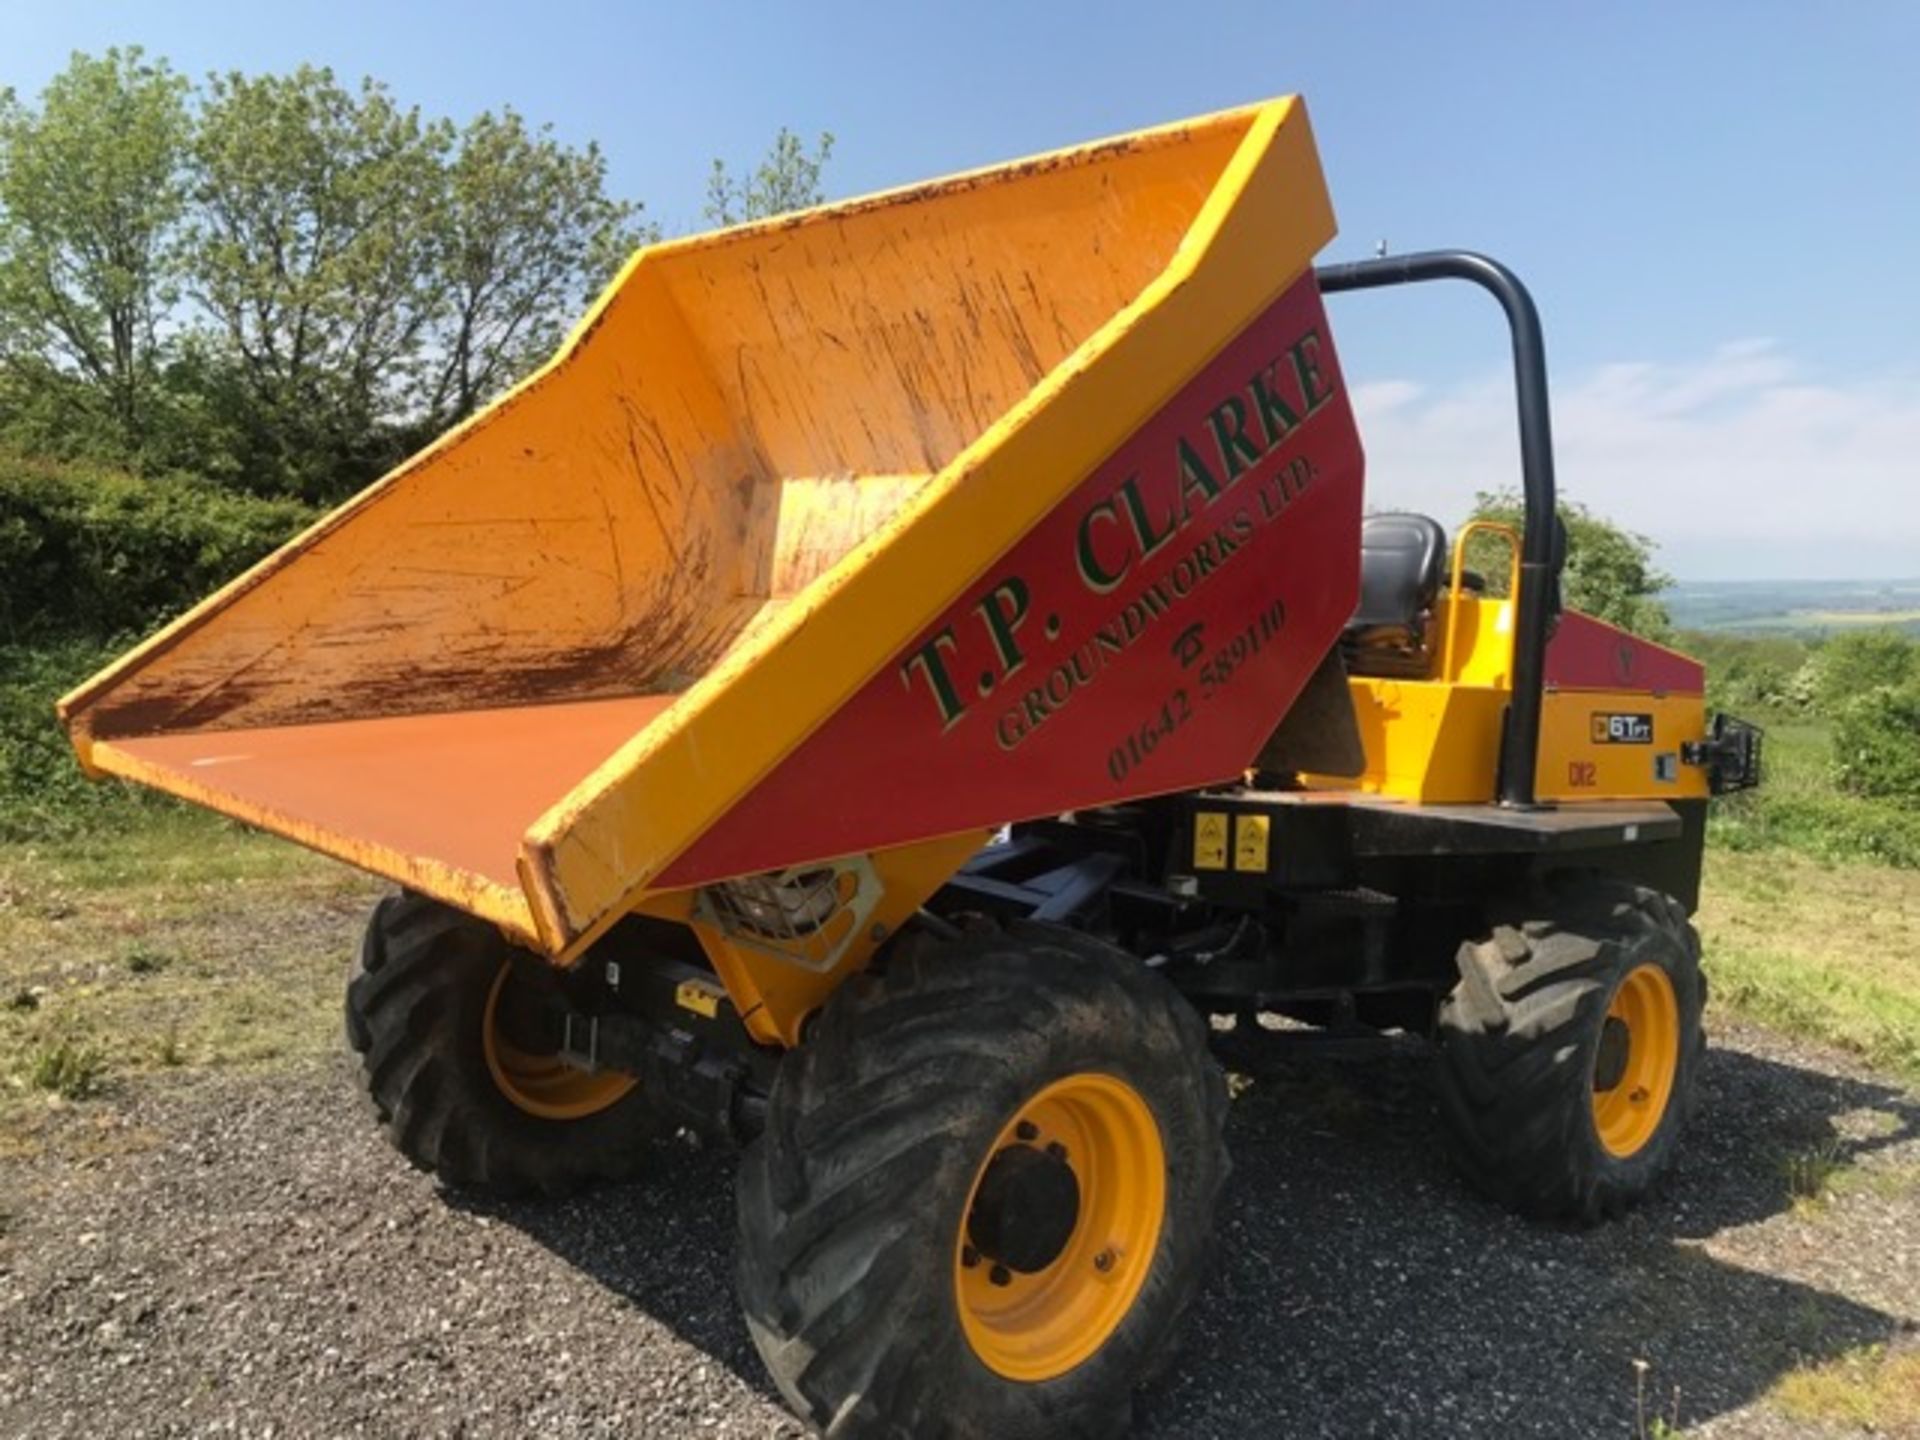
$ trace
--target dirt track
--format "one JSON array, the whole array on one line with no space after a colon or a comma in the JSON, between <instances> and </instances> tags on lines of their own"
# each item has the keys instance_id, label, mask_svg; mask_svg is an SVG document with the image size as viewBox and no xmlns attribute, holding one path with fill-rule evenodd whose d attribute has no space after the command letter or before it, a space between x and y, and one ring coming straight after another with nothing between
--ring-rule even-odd
<instances>
[{"instance_id":1,"label":"dirt track","mask_svg":"<svg viewBox=\"0 0 1920 1440\"><path fill-rule=\"evenodd\" d=\"M0 1207L0 1435L798 1435L770 1394L730 1299L731 1158L681 1147L663 1150L655 1179L560 1205L504 1205L444 1196L387 1151L354 1101L343 1060L281 1074L142 1086L110 1109L79 1107L50 1128L40 1157L6 1164ZM1634 1433L1636 1357L1663 1414L1676 1384L1689 1434L1759 1436L1809 1433L1758 1398L1797 1361L1819 1362L1864 1344L1911 1345L1920 1317L1920 1100L1765 1036L1721 1035L1706 1075L1703 1110L1678 1179L1657 1202L1623 1224L1583 1235L1522 1224L1468 1196L1448 1170L1418 1063L1262 1067L1231 1121L1236 1162L1215 1276L1170 1377L1139 1400L1137 1434L1149 1437L1317 1435L1608 1436ZM1790 1157L1813 1155L1869 1180L1816 1207L1793 1207Z\"/></svg>"}]
</instances>

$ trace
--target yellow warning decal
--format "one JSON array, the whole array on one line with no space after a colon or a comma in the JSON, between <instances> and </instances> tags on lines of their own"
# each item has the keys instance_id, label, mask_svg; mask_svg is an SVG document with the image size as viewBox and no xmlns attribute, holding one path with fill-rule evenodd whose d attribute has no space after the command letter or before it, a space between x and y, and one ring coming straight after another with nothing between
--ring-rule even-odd
<instances>
[{"instance_id":1,"label":"yellow warning decal","mask_svg":"<svg viewBox=\"0 0 1920 1440\"><path fill-rule=\"evenodd\" d=\"M1237 871L1263 873L1269 868L1270 817L1262 814L1241 814L1236 817L1235 832L1234 867Z\"/></svg>"},{"instance_id":2,"label":"yellow warning decal","mask_svg":"<svg viewBox=\"0 0 1920 1440\"><path fill-rule=\"evenodd\" d=\"M685 980L677 986L675 994L676 1004L681 1008L710 1019L716 1018L724 993L718 986L695 980Z\"/></svg>"},{"instance_id":3,"label":"yellow warning decal","mask_svg":"<svg viewBox=\"0 0 1920 1440\"><path fill-rule=\"evenodd\" d=\"M1196 870L1223 870L1227 868L1228 816L1222 812L1195 812L1193 865Z\"/></svg>"}]
</instances>

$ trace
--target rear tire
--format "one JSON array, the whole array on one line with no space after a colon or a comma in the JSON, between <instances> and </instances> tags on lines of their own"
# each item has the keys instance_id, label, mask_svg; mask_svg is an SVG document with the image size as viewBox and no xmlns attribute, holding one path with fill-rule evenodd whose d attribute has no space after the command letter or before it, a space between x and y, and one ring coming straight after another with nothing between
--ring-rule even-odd
<instances>
[{"instance_id":1,"label":"rear tire","mask_svg":"<svg viewBox=\"0 0 1920 1440\"><path fill-rule=\"evenodd\" d=\"M493 927L428 898L407 892L380 900L369 922L346 997L345 1022L348 1042L361 1059L361 1084L388 1139L409 1161L447 1185L506 1194L564 1194L596 1181L628 1177L639 1169L657 1121L645 1099L624 1076L569 1071L521 1035L524 1048L513 1048L506 1037L531 994L516 976L514 951Z\"/></svg>"},{"instance_id":2,"label":"rear tire","mask_svg":"<svg viewBox=\"0 0 1920 1440\"><path fill-rule=\"evenodd\" d=\"M1199 1287L1218 1193L1228 1168L1221 1134L1228 1100L1198 1015L1134 958L1074 933L1031 924L1008 931L985 925L947 942L908 943L883 972L852 977L829 1000L803 1046L784 1058L770 1100L767 1129L744 1156L739 1185L739 1287L750 1330L766 1365L794 1410L838 1440L1113 1436L1127 1428L1133 1390L1168 1359L1179 1319Z\"/></svg>"},{"instance_id":3,"label":"rear tire","mask_svg":"<svg viewBox=\"0 0 1920 1440\"><path fill-rule=\"evenodd\" d=\"M1682 905L1671 897L1606 876L1559 876L1540 903L1548 918L1499 925L1459 950L1460 983L1442 1005L1439 1020L1439 1093L1466 1174L1489 1196L1528 1216L1590 1222L1620 1214L1645 1197L1668 1171L1677 1153L1704 1049L1705 980L1699 968L1699 941Z\"/></svg>"}]
</instances>

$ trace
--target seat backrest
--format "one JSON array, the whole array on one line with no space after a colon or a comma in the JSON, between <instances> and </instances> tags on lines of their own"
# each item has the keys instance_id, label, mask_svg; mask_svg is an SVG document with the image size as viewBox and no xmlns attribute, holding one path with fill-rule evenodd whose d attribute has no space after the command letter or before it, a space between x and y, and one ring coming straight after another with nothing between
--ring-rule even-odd
<instances>
[{"instance_id":1,"label":"seat backrest","mask_svg":"<svg viewBox=\"0 0 1920 1440\"><path fill-rule=\"evenodd\" d=\"M1360 602L1349 627L1350 632L1381 627L1416 627L1421 614L1433 607L1443 580L1447 554L1447 538L1444 529L1430 517L1409 513L1387 513L1365 517L1361 530L1362 566Z\"/></svg>"}]
</instances>

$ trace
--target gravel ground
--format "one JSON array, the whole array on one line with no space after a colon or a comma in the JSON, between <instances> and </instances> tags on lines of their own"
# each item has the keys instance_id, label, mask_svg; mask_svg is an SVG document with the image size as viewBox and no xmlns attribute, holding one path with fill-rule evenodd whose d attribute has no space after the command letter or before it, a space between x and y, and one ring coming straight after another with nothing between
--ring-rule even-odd
<instances>
[{"instance_id":1,"label":"gravel ground","mask_svg":"<svg viewBox=\"0 0 1920 1440\"><path fill-rule=\"evenodd\" d=\"M353 1098L344 1059L273 1073L141 1084L108 1104L73 1107L47 1128L40 1155L6 1162L0 1181L0 1435L799 1435L763 1379L730 1295L731 1157L677 1145L663 1148L654 1179L562 1204L503 1204L443 1195L388 1151ZM1520 1223L1476 1200L1449 1173L1417 1060L1341 1066L1264 1061L1233 1111L1234 1178L1222 1215L1220 1260L1176 1366L1139 1404L1137 1434L1147 1437L1318 1435L1623 1436L1635 1434L1636 1359L1656 1408L1703 1436L1808 1434L1759 1399L1787 1369L1873 1343L1914 1344L1920 1319L1920 1098L1769 1035L1739 1031L1718 1035L1683 1167L1662 1197L1623 1223L1585 1234ZM1794 1205L1791 1156L1813 1156L1860 1179L1819 1205Z\"/></svg>"}]
</instances>

